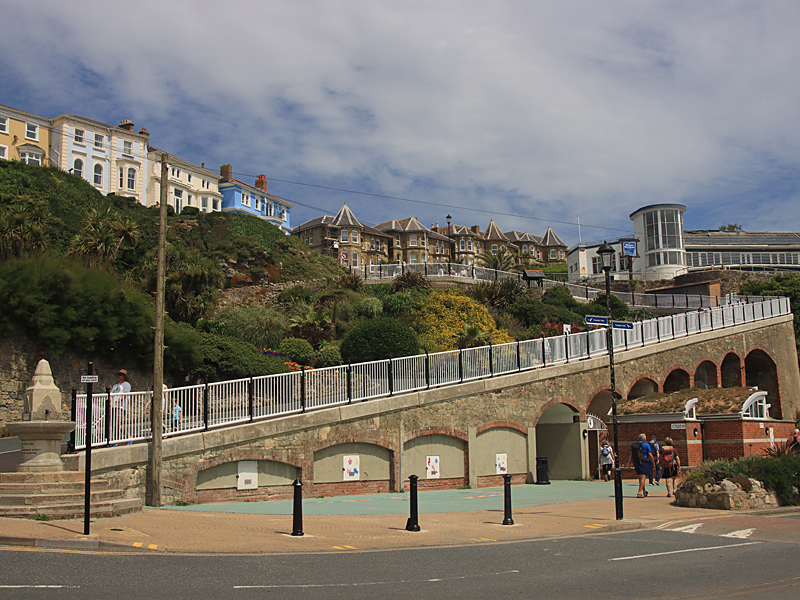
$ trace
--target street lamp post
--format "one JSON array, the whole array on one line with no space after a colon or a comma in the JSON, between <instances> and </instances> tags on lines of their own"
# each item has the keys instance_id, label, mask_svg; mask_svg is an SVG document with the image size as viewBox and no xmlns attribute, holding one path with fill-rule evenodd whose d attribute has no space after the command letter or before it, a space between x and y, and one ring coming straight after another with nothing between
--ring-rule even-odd
<instances>
[{"instance_id":1,"label":"street lamp post","mask_svg":"<svg viewBox=\"0 0 800 600\"><path fill-rule=\"evenodd\" d=\"M448 276L451 269L451 263L453 256L453 247L451 237L451 230L450 228L452 216L449 213L446 217L447 226L448 248Z\"/></svg>"},{"instance_id":2,"label":"street lamp post","mask_svg":"<svg viewBox=\"0 0 800 600\"><path fill-rule=\"evenodd\" d=\"M618 440L617 397L615 381L613 335L611 319L610 284L610 273L615 251L605 240L596 252L601 256L603 270L605 274L606 292L606 303L609 322L607 328L607 344L609 359L611 392L612 396L612 416L614 443L615 464L614 473L614 483L616 514L616 520L623 520L623 502L619 447Z\"/></svg>"}]
</instances>

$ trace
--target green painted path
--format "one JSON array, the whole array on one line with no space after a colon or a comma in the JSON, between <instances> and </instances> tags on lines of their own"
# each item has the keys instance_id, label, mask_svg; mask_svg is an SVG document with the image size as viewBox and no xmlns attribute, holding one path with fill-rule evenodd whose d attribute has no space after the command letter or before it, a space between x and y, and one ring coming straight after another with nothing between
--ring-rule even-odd
<instances>
[{"instance_id":1,"label":"green painted path","mask_svg":"<svg viewBox=\"0 0 800 600\"><path fill-rule=\"evenodd\" d=\"M554 481L549 485L512 485L512 508L524 508L588 500L608 499L613 512L614 500L613 482L593 481ZM303 498L303 515L403 515L409 513L409 494L405 493ZM503 487L451 490L423 491L418 493L418 507L420 513L448 513L495 509L502 510L504 505ZM289 500L268 500L266 501L213 503L163 507L168 510L269 515L292 515L293 502ZM642 501L635 498L638 487L637 482L625 480L622 485L625 499L633 502ZM661 496L666 494L663 486L647 486L648 491Z\"/></svg>"}]
</instances>

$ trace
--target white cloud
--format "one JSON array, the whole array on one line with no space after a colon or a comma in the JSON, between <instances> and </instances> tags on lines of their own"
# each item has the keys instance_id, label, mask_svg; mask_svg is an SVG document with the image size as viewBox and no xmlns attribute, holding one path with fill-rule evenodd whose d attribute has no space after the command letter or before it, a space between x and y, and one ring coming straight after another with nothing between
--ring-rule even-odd
<instances>
[{"instance_id":1,"label":"white cloud","mask_svg":"<svg viewBox=\"0 0 800 600\"><path fill-rule=\"evenodd\" d=\"M359 185L379 193L551 219L629 228L628 213L652 202L685 202L690 226L714 228L723 222L759 223L761 229L800 229L791 183L798 181L798 131L800 6L793 2L642 3L638 2L391 2L216 1L119 3L82 0L78 5L54 1L25 4L0 1L6 20L16 25L0 43L0 71L14 78L12 98L2 101L36 113L40 107L112 121L131 117L151 131L153 143L185 158L214 165L229 161L237 171L344 187ZM462 211L350 197L347 202L370 220L415 214L428 223L451 211L457 222L485 224L490 216ZM500 225L542 233L547 223L498 216ZM325 203L322 192L283 187L293 198ZM558 224L554 228L569 242L576 241L578 229ZM598 230L584 233L584 239L614 235ZM313 215L298 208L294 223ZM329 194L331 211L343 200Z\"/></svg>"}]
</instances>

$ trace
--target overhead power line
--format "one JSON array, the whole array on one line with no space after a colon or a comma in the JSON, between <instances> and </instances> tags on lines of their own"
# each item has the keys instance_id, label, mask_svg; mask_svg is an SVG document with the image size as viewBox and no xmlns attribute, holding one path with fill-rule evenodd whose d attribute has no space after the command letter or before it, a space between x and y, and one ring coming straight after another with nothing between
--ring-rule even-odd
<instances>
[{"instance_id":1,"label":"overhead power line","mask_svg":"<svg viewBox=\"0 0 800 600\"><path fill-rule=\"evenodd\" d=\"M578 226L578 223L530 216L462 206L407 198L346 189L274 178L268 178L269 181L277 182L351 194L406 202L474 212L492 215L499 215L563 225ZM610 231L630 233L632 229L623 229L593 225L582 224L581 227L599 229ZM321 211L326 213L326 209L312 206L286 198L294 204ZM255 175L240 173L234 174L255 179Z\"/></svg>"}]
</instances>

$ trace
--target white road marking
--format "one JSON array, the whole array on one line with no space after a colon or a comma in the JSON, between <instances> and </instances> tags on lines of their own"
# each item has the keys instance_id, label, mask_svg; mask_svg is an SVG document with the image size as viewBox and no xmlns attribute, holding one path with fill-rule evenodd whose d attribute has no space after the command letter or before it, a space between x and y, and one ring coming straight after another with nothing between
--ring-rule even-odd
<instances>
[{"instance_id":1,"label":"white road marking","mask_svg":"<svg viewBox=\"0 0 800 600\"><path fill-rule=\"evenodd\" d=\"M353 582L319 584L301 584L279 585L241 585L233 586L233 589L273 589L296 588L331 588L354 587L385 585L393 585L407 583L414 583L421 580L400 580L398 581ZM477 577L493 576L519 573L518 569L509 571L470 575L457 577L423 580L429 582L441 582L461 580Z\"/></svg>"},{"instance_id":2,"label":"white road marking","mask_svg":"<svg viewBox=\"0 0 800 600\"><path fill-rule=\"evenodd\" d=\"M672 529L667 529L667 531L672 531L688 533L695 533L701 526L702 528L703 523L696 523L685 526Z\"/></svg>"},{"instance_id":3,"label":"white road marking","mask_svg":"<svg viewBox=\"0 0 800 600\"><path fill-rule=\"evenodd\" d=\"M763 542L745 542L747 543L725 545L719 546L698 548L694 548L672 551L625 557L610 558L609 561L616 561L629 560L659 556L709 550L714 550L760 544Z\"/></svg>"},{"instance_id":4,"label":"white road marking","mask_svg":"<svg viewBox=\"0 0 800 600\"><path fill-rule=\"evenodd\" d=\"M738 539L746 539L756 530L754 528L739 530L726 534L722 534L721 537L733 538Z\"/></svg>"},{"instance_id":5,"label":"white road marking","mask_svg":"<svg viewBox=\"0 0 800 600\"><path fill-rule=\"evenodd\" d=\"M76 589L81 586L52 585L0 585L0 589Z\"/></svg>"}]
</instances>

